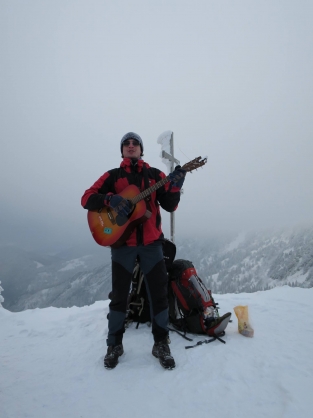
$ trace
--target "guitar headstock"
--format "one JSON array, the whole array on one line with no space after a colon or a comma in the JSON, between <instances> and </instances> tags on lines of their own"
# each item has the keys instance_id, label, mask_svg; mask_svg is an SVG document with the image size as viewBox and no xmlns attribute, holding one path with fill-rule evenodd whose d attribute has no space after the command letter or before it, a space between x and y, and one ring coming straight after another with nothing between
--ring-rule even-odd
<instances>
[{"instance_id":1,"label":"guitar headstock","mask_svg":"<svg viewBox=\"0 0 313 418\"><path fill-rule=\"evenodd\" d=\"M201 167L206 164L207 160L206 156L203 160L201 156L200 156L183 165L182 168L188 172L190 172L196 169Z\"/></svg>"}]
</instances>

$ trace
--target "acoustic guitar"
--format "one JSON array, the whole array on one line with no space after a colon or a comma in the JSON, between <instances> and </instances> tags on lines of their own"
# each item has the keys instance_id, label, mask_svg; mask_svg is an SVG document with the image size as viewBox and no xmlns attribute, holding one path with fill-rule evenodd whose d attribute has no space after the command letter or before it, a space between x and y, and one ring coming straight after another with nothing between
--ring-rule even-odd
<instances>
[{"instance_id":1,"label":"acoustic guitar","mask_svg":"<svg viewBox=\"0 0 313 418\"><path fill-rule=\"evenodd\" d=\"M144 222L151 217L151 213L147 207L145 199L156 190L170 181L170 177L168 176L141 192L137 186L131 185L125 188L119 195L131 202L131 212L126 216L119 215L113 208L106 206L99 210L92 211L88 211L87 218L90 230L95 241L100 245L115 248L120 247L129 237L137 225ZM190 172L202 166L207 162L207 158L202 159L199 157L187 163L182 167L185 171ZM181 173L175 177L176 182L185 174Z\"/></svg>"}]
</instances>

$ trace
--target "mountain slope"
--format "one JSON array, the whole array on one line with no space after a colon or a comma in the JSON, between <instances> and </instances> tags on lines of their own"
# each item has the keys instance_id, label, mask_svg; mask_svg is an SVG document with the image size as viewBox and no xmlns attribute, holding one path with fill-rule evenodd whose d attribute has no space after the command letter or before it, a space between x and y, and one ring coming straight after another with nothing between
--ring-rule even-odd
<instances>
[{"instance_id":1,"label":"mountain slope","mask_svg":"<svg viewBox=\"0 0 313 418\"><path fill-rule=\"evenodd\" d=\"M286 284L293 286L308 288L313 287L313 226L308 228L240 234L234 237L210 237L194 240L178 238L176 258L190 259L194 264L200 277L215 294L249 292L268 289ZM106 299L111 289L110 250L94 245L88 252L71 250L53 256L30 253L14 248L3 248L0 254L1 279L3 288L4 308L14 311L19 311L31 308L52 306L61 307L82 306Z\"/></svg>"},{"instance_id":2,"label":"mountain slope","mask_svg":"<svg viewBox=\"0 0 313 418\"><path fill-rule=\"evenodd\" d=\"M204 242L192 242L188 245L180 245L179 250L180 257L190 259L194 262L199 275L215 293L244 292L253 292L287 284L307 288L313 286L313 228L308 228L241 234L231 242L218 248L209 249Z\"/></svg>"},{"instance_id":3,"label":"mountain slope","mask_svg":"<svg viewBox=\"0 0 313 418\"><path fill-rule=\"evenodd\" d=\"M3 305L7 310L18 311L31 308L53 306L57 307L82 306L107 298L109 287L103 277L109 277L110 268L108 264L110 254L108 249L99 248L95 245L91 249L87 248L85 252L79 247L54 255L48 255L27 251L14 246L1 246L0 251L0 279L2 283L4 300Z\"/></svg>"}]
</instances>

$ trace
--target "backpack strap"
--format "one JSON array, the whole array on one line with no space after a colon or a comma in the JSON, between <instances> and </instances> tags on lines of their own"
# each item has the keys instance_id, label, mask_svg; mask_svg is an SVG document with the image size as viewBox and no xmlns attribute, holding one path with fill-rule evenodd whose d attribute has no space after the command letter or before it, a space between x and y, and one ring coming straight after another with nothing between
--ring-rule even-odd
<instances>
[{"instance_id":1,"label":"backpack strap","mask_svg":"<svg viewBox=\"0 0 313 418\"><path fill-rule=\"evenodd\" d=\"M216 340L216 339L225 344L226 344L226 340L225 342L220 336L215 335L215 336L208 340L205 340L197 342L198 343L192 346L186 346L185 349L188 349L193 348L197 346L199 346L203 344L207 344L212 342ZM224 331L219 335L224 336L225 334L225 333Z\"/></svg>"},{"instance_id":2,"label":"backpack strap","mask_svg":"<svg viewBox=\"0 0 313 418\"><path fill-rule=\"evenodd\" d=\"M175 329L168 327L168 330L171 331L175 332L181 336L185 339L189 341L193 341L194 340L186 336L186 331L184 334Z\"/></svg>"}]
</instances>

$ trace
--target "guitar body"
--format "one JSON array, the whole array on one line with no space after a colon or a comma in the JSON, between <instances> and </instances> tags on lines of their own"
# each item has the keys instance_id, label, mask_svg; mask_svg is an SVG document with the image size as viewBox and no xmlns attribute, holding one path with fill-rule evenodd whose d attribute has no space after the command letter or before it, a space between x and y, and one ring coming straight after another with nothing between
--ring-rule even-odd
<instances>
[{"instance_id":1,"label":"guitar body","mask_svg":"<svg viewBox=\"0 0 313 418\"><path fill-rule=\"evenodd\" d=\"M111 208L106 206L100 210L88 211L87 218L90 230L94 239L100 246L109 246L113 248L118 248L127 240L137 225L146 221L151 216L151 212L147 210L146 204L145 200L140 200L134 207L131 213L125 217L119 215ZM123 190L119 195L126 199L131 200L141 192L138 187L134 185L130 185Z\"/></svg>"}]
</instances>

